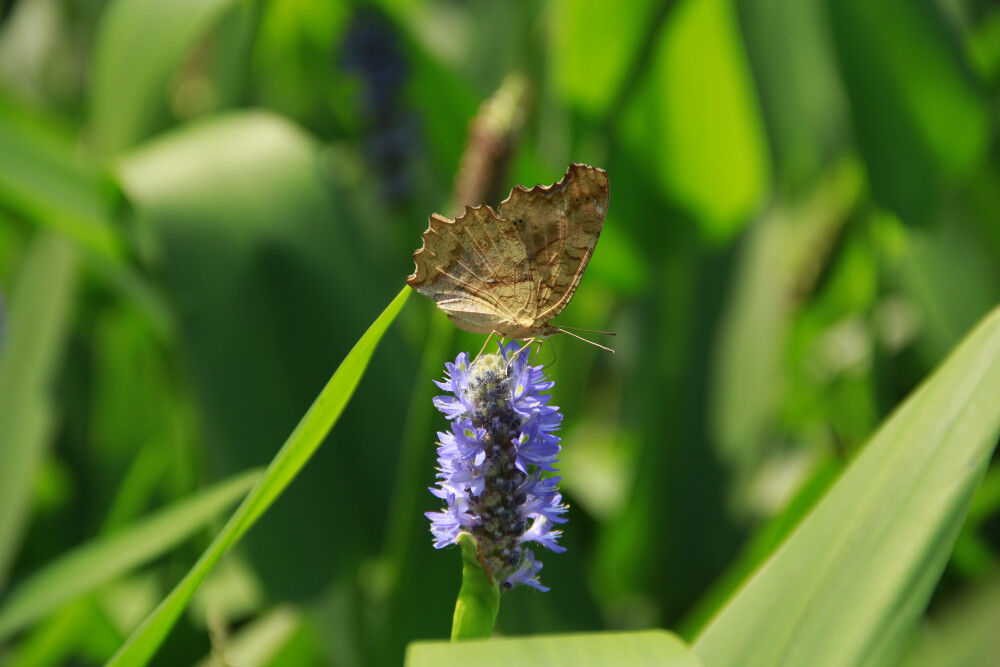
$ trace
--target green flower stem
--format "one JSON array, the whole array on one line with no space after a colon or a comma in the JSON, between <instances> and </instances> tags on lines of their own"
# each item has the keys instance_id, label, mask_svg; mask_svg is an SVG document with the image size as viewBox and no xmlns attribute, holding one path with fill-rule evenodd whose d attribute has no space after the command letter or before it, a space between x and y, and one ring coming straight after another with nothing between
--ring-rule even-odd
<instances>
[{"instance_id":1,"label":"green flower stem","mask_svg":"<svg viewBox=\"0 0 1000 667\"><path fill-rule=\"evenodd\" d=\"M500 595L499 582L490 578L484 566L477 541L472 535L463 532L458 537L463 563L462 585L456 603L451 637L452 641L467 639L484 639L491 635L499 609L499 599Z\"/></svg>"}]
</instances>

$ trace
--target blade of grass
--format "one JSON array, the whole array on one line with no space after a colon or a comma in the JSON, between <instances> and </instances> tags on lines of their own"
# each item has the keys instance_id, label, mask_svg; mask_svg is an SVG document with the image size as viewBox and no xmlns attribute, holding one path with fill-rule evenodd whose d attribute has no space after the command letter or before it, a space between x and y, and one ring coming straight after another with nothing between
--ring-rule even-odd
<instances>
[{"instance_id":1,"label":"blade of grass","mask_svg":"<svg viewBox=\"0 0 1000 667\"><path fill-rule=\"evenodd\" d=\"M411 290L406 286L375 321L349 353L270 464L264 476L195 565L169 595L134 633L108 664L118 667L144 665L152 656L164 639L200 584L219 559L256 521L280 495L314 453L339 417L358 384L379 341L404 304Z\"/></svg>"},{"instance_id":2,"label":"blade of grass","mask_svg":"<svg viewBox=\"0 0 1000 667\"><path fill-rule=\"evenodd\" d=\"M72 600L169 551L245 495L259 478L261 471L257 469L234 476L154 514L131 527L88 543L63 555L13 590L0 607L0 641Z\"/></svg>"},{"instance_id":3,"label":"blade of grass","mask_svg":"<svg viewBox=\"0 0 1000 667\"><path fill-rule=\"evenodd\" d=\"M46 233L39 236L28 249L5 315L6 329L0 351L0 591L2 589L30 512L31 486L44 455L54 422L51 387L63 349L71 313L77 273L77 254L69 244L55 236Z\"/></svg>"}]
</instances>

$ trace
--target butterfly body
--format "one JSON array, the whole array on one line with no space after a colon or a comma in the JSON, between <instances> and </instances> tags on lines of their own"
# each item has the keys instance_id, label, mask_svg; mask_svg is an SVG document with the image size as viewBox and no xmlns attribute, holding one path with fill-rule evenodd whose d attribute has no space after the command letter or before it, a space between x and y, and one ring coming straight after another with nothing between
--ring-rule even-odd
<instances>
[{"instance_id":1,"label":"butterfly body","mask_svg":"<svg viewBox=\"0 0 1000 667\"><path fill-rule=\"evenodd\" d=\"M566 306L575 291L597 243L609 202L609 184L606 171L574 162L559 183L527 189L518 185L495 212L490 206L467 207L465 213L453 221L436 214L430 216L428 229L423 234L423 246L414 255L416 270L406 281L417 291L433 300L459 328L476 333L498 333L505 337L520 339L550 336L559 330L548 322Z\"/></svg>"}]
</instances>

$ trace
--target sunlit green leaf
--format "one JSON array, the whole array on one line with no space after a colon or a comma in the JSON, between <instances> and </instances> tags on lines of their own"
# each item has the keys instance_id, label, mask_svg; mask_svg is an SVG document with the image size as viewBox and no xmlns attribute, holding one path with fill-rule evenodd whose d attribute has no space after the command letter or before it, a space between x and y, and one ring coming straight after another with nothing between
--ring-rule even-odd
<instances>
[{"instance_id":1,"label":"sunlit green leaf","mask_svg":"<svg viewBox=\"0 0 1000 667\"><path fill-rule=\"evenodd\" d=\"M442 665L473 664L485 667L513 665L547 667L627 665L631 667L696 667L701 664L692 652L675 636L663 631L646 631L631 633L604 633L465 641L452 643L440 642L420 642L411 644L407 652L406 667L436 667Z\"/></svg>"},{"instance_id":2,"label":"sunlit green leaf","mask_svg":"<svg viewBox=\"0 0 1000 667\"><path fill-rule=\"evenodd\" d=\"M645 87L624 119L627 144L645 157L654 178L674 200L700 218L706 238L725 241L738 231L761 202L770 182L769 152L738 25L735 5L729 0L689 0L676 5L667 20L654 53Z\"/></svg>"},{"instance_id":3,"label":"sunlit green leaf","mask_svg":"<svg viewBox=\"0 0 1000 667\"><path fill-rule=\"evenodd\" d=\"M546 40L554 88L568 102L596 115L605 111L621 88L631 66L635 61L655 3L649 0L619 4L595 0L561 0L549 4L546 22L551 38ZM594 42L599 34L599 43Z\"/></svg>"},{"instance_id":4,"label":"sunlit green leaf","mask_svg":"<svg viewBox=\"0 0 1000 667\"><path fill-rule=\"evenodd\" d=\"M885 664L897 657L933 591L995 445L1000 423L995 397L1000 394L1000 311L995 311L973 331L941 367L887 421L789 540L767 561L697 639L695 649L704 662L714 665L804 665Z\"/></svg>"}]
</instances>

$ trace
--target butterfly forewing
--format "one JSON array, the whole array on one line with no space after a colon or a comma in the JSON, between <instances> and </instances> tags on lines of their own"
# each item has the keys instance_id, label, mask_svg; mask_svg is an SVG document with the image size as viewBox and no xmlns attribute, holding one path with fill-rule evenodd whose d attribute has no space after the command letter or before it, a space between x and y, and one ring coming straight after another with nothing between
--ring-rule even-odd
<instances>
[{"instance_id":1,"label":"butterfly forewing","mask_svg":"<svg viewBox=\"0 0 1000 667\"><path fill-rule=\"evenodd\" d=\"M562 180L549 187L537 186L529 190L518 186L498 209L499 217L513 222L524 244L527 263L535 289L534 310L530 313L538 327L557 315L569 301L576 289L592 254L602 228L609 197L609 182L605 171L575 162Z\"/></svg>"},{"instance_id":2,"label":"butterfly forewing","mask_svg":"<svg viewBox=\"0 0 1000 667\"><path fill-rule=\"evenodd\" d=\"M495 212L487 206L469 209L453 222L437 215L431 216L429 229L423 234L424 246L414 254L417 271L407 279L410 285L437 303L460 328L479 333L495 332L517 338L551 333L546 324L566 306L579 284L601 232L609 198L609 181L604 170L577 163L571 165L563 179L556 184L528 189L518 186Z\"/></svg>"}]
</instances>

